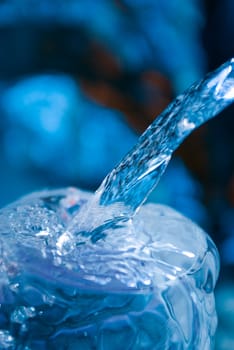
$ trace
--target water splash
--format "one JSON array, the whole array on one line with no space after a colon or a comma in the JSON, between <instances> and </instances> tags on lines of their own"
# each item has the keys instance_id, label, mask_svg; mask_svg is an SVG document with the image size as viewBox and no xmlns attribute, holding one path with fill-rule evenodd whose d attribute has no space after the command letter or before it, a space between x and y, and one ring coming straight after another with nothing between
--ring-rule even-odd
<instances>
[{"instance_id":1,"label":"water splash","mask_svg":"<svg viewBox=\"0 0 234 350\"><path fill-rule=\"evenodd\" d=\"M115 208L106 215L98 215L104 222L111 218L111 213L114 213L114 217L128 218L133 216L137 210L147 198L149 194L155 187L160 179L168 164L172 154L190 133L204 123L215 116L234 101L234 58L224 64L215 71L209 74L201 81L192 85L185 93L177 97L160 116L158 116L155 120L143 134L136 145L125 157L113 171L105 178L88 207L79 216L79 220L74 219L72 226L75 226L77 222L83 223L88 221L85 219L93 213L92 217L95 216L98 205L102 206L103 211L105 206L110 206L114 204Z\"/></svg>"},{"instance_id":2,"label":"water splash","mask_svg":"<svg viewBox=\"0 0 234 350\"><path fill-rule=\"evenodd\" d=\"M206 349L211 348L217 323L213 290L217 279L219 264L216 248L207 235L194 224L169 208L158 205L146 205L133 217L159 179L166 167L173 152L187 135L195 128L218 113L234 100L234 78L233 69L233 59L200 83L193 86L183 95L178 98L156 120L142 136L136 146L108 176L94 195L70 189L32 194L0 211L1 258L0 285L0 349L76 348L89 349L93 348L112 349L123 348L127 342L132 350L141 347L163 349L175 348L192 349ZM196 323L196 334L192 331Z\"/></svg>"}]
</instances>

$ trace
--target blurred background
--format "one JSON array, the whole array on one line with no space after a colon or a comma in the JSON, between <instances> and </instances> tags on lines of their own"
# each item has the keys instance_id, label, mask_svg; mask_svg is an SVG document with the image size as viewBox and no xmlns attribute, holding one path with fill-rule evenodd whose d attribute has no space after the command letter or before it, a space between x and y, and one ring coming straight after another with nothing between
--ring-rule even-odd
<instances>
[{"instance_id":1,"label":"blurred background","mask_svg":"<svg viewBox=\"0 0 234 350\"><path fill-rule=\"evenodd\" d=\"M0 187L0 207L31 191L51 187L76 186L89 190L95 190L104 177L135 143L138 137L175 96L234 55L234 2L230 0L100 0L96 1L88 0L0 0L0 165L1 176ZM150 200L167 204L182 212L203 227L213 238L219 249L221 257L221 273L216 294L219 317L219 325L215 349L224 350L234 349L234 121L234 106L230 106L219 117L201 127L188 138L176 153L158 187L152 194Z\"/></svg>"}]
</instances>

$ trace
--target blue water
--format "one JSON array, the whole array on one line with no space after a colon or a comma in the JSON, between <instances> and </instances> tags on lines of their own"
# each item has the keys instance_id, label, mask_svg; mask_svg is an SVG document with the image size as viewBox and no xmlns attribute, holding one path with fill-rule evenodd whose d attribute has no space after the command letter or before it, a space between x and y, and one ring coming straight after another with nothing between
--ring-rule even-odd
<instances>
[{"instance_id":1,"label":"blue water","mask_svg":"<svg viewBox=\"0 0 234 350\"><path fill-rule=\"evenodd\" d=\"M209 237L193 223L171 209L158 205L142 205L152 189L156 186L170 159L173 152L190 132L218 113L234 100L234 60L231 60L180 96L162 113L140 138L136 146L107 177L94 195L74 189L41 192L30 195L0 211L0 247L1 251L0 280L0 349L24 350L51 349L114 350L211 349L217 322L213 292L219 269L219 261L216 249Z\"/></svg>"},{"instance_id":2,"label":"blue water","mask_svg":"<svg viewBox=\"0 0 234 350\"><path fill-rule=\"evenodd\" d=\"M97 192L100 204L104 205L108 205L115 202L122 202L134 212L136 211L159 181L169 162L173 153L188 135L202 124L214 117L234 101L234 58L225 63L215 71L207 75L205 79L192 85L185 93L177 97L167 108L162 114L158 116L155 120L143 134L136 145L104 180Z\"/></svg>"},{"instance_id":3,"label":"blue water","mask_svg":"<svg viewBox=\"0 0 234 350\"><path fill-rule=\"evenodd\" d=\"M193 84L189 89L175 99L155 120L142 135L135 146L111 172L106 177L87 206L72 221L69 226L69 231L76 234L80 230L86 230L91 231L100 226L111 220L122 221L132 218L148 197L152 190L156 187L170 160L173 153L183 141L191 132L210 119L214 117L234 101L234 58L233 58L208 75L201 81ZM98 209L101 204L101 211ZM99 220L95 219L98 215Z\"/></svg>"},{"instance_id":4,"label":"blue water","mask_svg":"<svg viewBox=\"0 0 234 350\"><path fill-rule=\"evenodd\" d=\"M218 258L216 248L206 234L193 223L172 209L159 205L144 205L131 223L108 228L108 234L95 242L78 245L65 234L70 220L90 199L92 195L71 188L57 191L45 191L30 195L0 211L1 262L0 281L0 349L22 350L61 349L103 350L132 349L136 350L187 349L205 349L205 344L212 344L217 323L213 292L218 272ZM197 329L194 333L194 323Z\"/></svg>"}]
</instances>

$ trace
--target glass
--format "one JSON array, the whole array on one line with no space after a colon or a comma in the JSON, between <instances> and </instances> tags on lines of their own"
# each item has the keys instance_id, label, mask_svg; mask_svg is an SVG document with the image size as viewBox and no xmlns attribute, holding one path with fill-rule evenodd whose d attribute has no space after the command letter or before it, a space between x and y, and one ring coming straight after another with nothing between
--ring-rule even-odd
<instances>
[{"instance_id":1,"label":"glass","mask_svg":"<svg viewBox=\"0 0 234 350\"><path fill-rule=\"evenodd\" d=\"M0 345L2 349L79 349L86 350L97 349L101 350L134 349L209 349L212 344L217 322L215 308L213 290L218 275L219 263L217 251L213 243L205 233L193 223L172 209L161 205L149 204L142 207L138 215L129 223L107 229L105 245L96 235L95 245L74 245L71 239L60 233L65 232L69 222L75 214L90 198L91 194L70 188L65 190L40 192L26 197L1 211L0 218L1 247L2 255L1 263L0 324Z\"/></svg>"},{"instance_id":2,"label":"glass","mask_svg":"<svg viewBox=\"0 0 234 350\"><path fill-rule=\"evenodd\" d=\"M143 204L165 170L173 152L189 133L203 123L213 117L234 100L234 79L233 74L234 58L182 94L158 117L140 138L137 144L105 179L94 195L74 189L40 192L28 196L0 211L0 246L1 250L0 281L0 344L2 349L56 349L111 350L124 349L128 350L211 349L217 322L213 292L219 269L218 253L211 239L195 224L170 208L154 204Z\"/></svg>"}]
</instances>

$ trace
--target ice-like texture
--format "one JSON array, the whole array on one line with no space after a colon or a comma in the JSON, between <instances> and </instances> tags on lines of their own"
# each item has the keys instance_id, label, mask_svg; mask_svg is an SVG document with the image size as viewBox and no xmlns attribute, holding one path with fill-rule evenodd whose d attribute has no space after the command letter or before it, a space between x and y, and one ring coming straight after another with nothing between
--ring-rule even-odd
<instances>
[{"instance_id":1,"label":"ice-like texture","mask_svg":"<svg viewBox=\"0 0 234 350\"><path fill-rule=\"evenodd\" d=\"M204 232L190 221L170 208L159 205L145 205L132 220L100 229L96 231L89 243L79 245L74 237L69 236L67 228L71 219L90 198L91 194L72 189L37 193L28 196L0 211L0 236L1 254L0 287L0 349L53 349L112 350L127 349L131 350L178 349L210 349L216 327L216 318L213 291L218 271L218 261L217 252L212 242Z\"/></svg>"}]
</instances>

